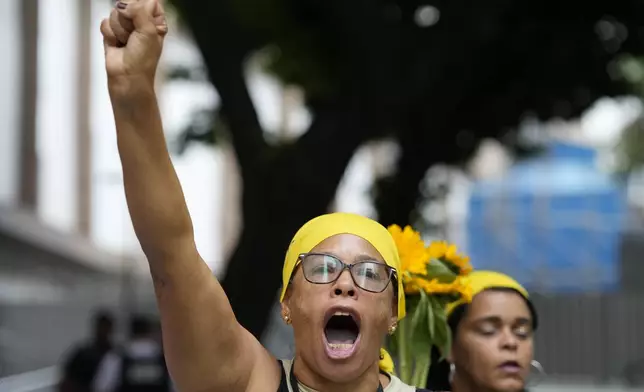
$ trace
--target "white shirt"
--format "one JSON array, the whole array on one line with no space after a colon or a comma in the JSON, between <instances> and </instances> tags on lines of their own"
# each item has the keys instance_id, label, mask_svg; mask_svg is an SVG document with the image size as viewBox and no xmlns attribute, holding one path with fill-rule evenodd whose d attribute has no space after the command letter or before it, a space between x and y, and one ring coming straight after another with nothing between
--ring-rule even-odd
<instances>
[{"instance_id":1,"label":"white shirt","mask_svg":"<svg viewBox=\"0 0 644 392\"><path fill-rule=\"evenodd\" d=\"M384 388L383 392L416 392L416 388L403 383L400 379L393 375L389 375L390 381L388 385ZM290 383L288 376L290 374L293 361L291 360L282 360L282 364L284 368L287 379L287 385L290 392L294 392L293 387ZM299 392L317 392L298 382L298 388L297 388Z\"/></svg>"}]
</instances>

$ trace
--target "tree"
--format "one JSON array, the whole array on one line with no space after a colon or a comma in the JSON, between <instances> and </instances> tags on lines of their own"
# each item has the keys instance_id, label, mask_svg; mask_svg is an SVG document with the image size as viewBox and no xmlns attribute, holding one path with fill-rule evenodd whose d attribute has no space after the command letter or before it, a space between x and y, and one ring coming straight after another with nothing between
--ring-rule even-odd
<instances>
[{"instance_id":1,"label":"tree","mask_svg":"<svg viewBox=\"0 0 644 392\"><path fill-rule=\"evenodd\" d=\"M644 166L644 114L642 114L623 130L622 134L616 148L616 163L615 172L620 176L625 177L634 172L640 171ZM619 61L621 74L626 81L632 84L634 93L636 93L644 103L644 57L636 58L628 56Z\"/></svg>"},{"instance_id":2,"label":"tree","mask_svg":"<svg viewBox=\"0 0 644 392\"><path fill-rule=\"evenodd\" d=\"M382 224L411 222L419 196L419 184L429 167L437 163L456 164L466 161L483 138L496 137L512 145L516 138L511 130L527 112L538 118L576 117L599 97L626 93L628 86L611 76L612 63L625 53L641 54L644 44L642 21L644 3L638 0L592 3L577 1L531 0L527 1L493 0L473 2L455 0L409 1L227 0L211 1L175 0L175 4L201 49L210 78L221 96L220 113L229 130L243 178L243 231L222 283L240 322L258 337L264 331L279 283L282 258L290 238L304 221L327 211L346 166L358 146L366 141L393 134L402 148L396 175L379 181L376 190L376 202ZM301 85L314 118L309 130L295 142L272 146L266 141L243 78L243 62L261 48L274 48L269 69L285 83Z\"/></svg>"}]
</instances>

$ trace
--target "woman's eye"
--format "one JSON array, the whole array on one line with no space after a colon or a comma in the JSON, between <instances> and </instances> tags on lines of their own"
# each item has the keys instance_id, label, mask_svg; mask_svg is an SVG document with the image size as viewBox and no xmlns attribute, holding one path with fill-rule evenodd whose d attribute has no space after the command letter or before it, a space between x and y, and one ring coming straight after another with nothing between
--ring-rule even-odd
<instances>
[{"instance_id":1,"label":"woman's eye","mask_svg":"<svg viewBox=\"0 0 644 392\"><path fill-rule=\"evenodd\" d=\"M314 268L313 271L316 274L331 274L333 273L335 269L333 265L325 264L327 265L321 265Z\"/></svg>"},{"instance_id":2,"label":"woman's eye","mask_svg":"<svg viewBox=\"0 0 644 392\"><path fill-rule=\"evenodd\" d=\"M479 333L486 336L490 336L495 334L497 330L497 328L492 325L484 325L479 328Z\"/></svg>"},{"instance_id":3,"label":"woman's eye","mask_svg":"<svg viewBox=\"0 0 644 392\"><path fill-rule=\"evenodd\" d=\"M526 326L522 326L515 329L514 333L519 337L522 338L528 338L531 336L532 332L530 327Z\"/></svg>"},{"instance_id":4,"label":"woman's eye","mask_svg":"<svg viewBox=\"0 0 644 392\"><path fill-rule=\"evenodd\" d=\"M364 272L364 276L365 276L370 279L377 279L379 278L379 274L375 271L372 270L368 270Z\"/></svg>"}]
</instances>

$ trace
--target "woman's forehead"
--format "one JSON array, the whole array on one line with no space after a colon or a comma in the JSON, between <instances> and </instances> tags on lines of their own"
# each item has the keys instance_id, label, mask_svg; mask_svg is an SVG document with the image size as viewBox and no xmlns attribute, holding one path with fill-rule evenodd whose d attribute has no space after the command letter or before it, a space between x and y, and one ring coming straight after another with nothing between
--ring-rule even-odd
<instances>
[{"instance_id":1,"label":"woman's forehead","mask_svg":"<svg viewBox=\"0 0 644 392\"><path fill-rule=\"evenodd\" d=\"M509 291L486 290L476 295L469 307L468 312L468 318L473 320L491 317L510 318L533 318L525 299L518 293L513 291Z\"/></svg>"},{"instance_id":2,"label":"woman's forehead","mask_svg":"<svg viewBox=\"0 0 644 392\"><path fill-rule=\"evenodd\" d=\"M345 258L349 261L366 260L366 259L383 261L383 258L374 246L364 239L353 234L337 234L326 239L321 242L312 249L311 252L317 252L328 253L341 258Z\"/></svg>"}]
</instances>

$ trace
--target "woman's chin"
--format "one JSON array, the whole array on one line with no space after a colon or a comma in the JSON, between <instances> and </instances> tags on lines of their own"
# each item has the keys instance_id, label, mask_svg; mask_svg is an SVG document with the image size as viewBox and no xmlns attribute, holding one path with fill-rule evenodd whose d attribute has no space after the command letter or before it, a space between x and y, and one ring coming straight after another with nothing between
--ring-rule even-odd
<instances>
[{"instance_id":1,"label":"woman's chin","mask_svg":"<svg viewBox=\"0 0 644 392\"><path fill-rule=\"evenodd\" d=\"M317 371L321 377L333 383L342 384L348 383L354 381L356 377L356 374L360 372L360 365L355 358L347 363L341 364L336 361L331 361L327 358L323 363L319 364Z\"/></svg>"},{"instance_id":2,"label":"woman's chin","mask_svg":"<svg viewBox=\"0 0 644 392\"><path fill-rule=\"evenodd\" d=\"M501 392L520 392L525 390L525 382L517 379L506 379L504 380L499 380L495 385L494 390Z\"/></svg>"}]
</instances>

